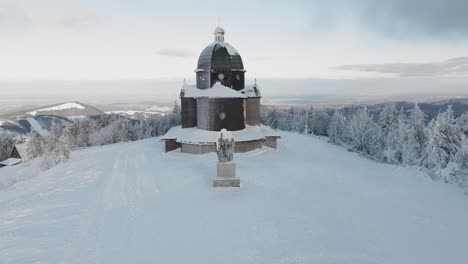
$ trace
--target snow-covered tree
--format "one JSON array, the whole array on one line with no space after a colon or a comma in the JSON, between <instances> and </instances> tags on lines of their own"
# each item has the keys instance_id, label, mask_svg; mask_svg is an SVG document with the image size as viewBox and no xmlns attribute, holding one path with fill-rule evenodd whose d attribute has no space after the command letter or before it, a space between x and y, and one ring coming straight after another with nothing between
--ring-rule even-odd
<instances>
[{"instance_id":1,"label":"snow-covered tree","mask_svg":"<svg viewBox=\"0 0 468 264\"><path fill-rule=\"evenodd\" d=\"M455 162L459 165L460 169L468 171L468 138L464 138L463 142L461 147L455 156Z\"/></svg>"},{"instance_id":2,"label":"snow-covered tree","mask_svg":"<svg viewBox=\"0 0 468 264\"><path fill-rule=\"evenodd\" d=\"M333 115L330 122L328 129L328 136L330 137L330 141L336 144L342 144L345 140L345 138L347 130L346 123L346 119L345 117L340 110L336 110Z\"/></svg>"},{"instance_id":3,"label":"snow-covered tree","mask_svg":"<svg viewBox=\"0 0 468 264\"><path fill-rule=\"evenodd\" d=\"M28 135L29 141L27 141L26 146L27 157L28 159L32 159L41 156L44 152L43 147L43 143L44 139L42 137L36 130L32 129Z\"/></svg>"},{"instance_id":4,"label":"snow-covered tree","mask_svg":"<svg viewBox=\"0 0 468 264\"><path fill-rule=\"evenodd\" d=\"M307 108L306 112L305 123L304 134L313 134L313 124L314 120L313 119L314 112L314 108L315 107L311 106Z\"/></svg>"},{"instance_id":5,"label":"snow-covered tree","mask_svg":"<svg viewBox=\"0 0 468 264\"><path fill-rule=\"evenodd\" d=\"M399 154L399 162L406 166L411 165L418 165L420 161L420 157L418 148L419 144L415 138L415 134L413 130L413 126L409 123L408 119L406 119L404 114L400 114L399 117L398 145L397 145L396 149Z\"/></svg>"},{"instance_id":6,"label":"snow-covered tree","mask_svg":"<svg viewBox=\"0 0 468 264\"><path fill-rule=\"evenodd\" d=\"M382 160L386 162L391 163L397 164L401 162L400 139L399 114L394 105L387 104L380 113L378 121L380 143L381 155Z\"/></svg>"},{"instance_id":7,"label":"snow-covered tree","mask_svg":"<svg viewBox=\"0 0 468 264\"><path fill-rule=\"evenodd\" d=\"M118 142L123 142L132 141L136 140L136 136L132 125L129 120L126 119L121 122L121 125L118 137Z\"/></svg>"},{"instance_id":8,"label":"snow-covered tree","mask_svg":"<svg viewBox=\"0 0 468 264\"><path fill-rule=\"evenodd\" d=\"M352 116L348 124L348 134L349 142L353 149L357 151L372 155L376 152L376 148L378 140L378 130L377 126L373 120L366 107L364 107L357 110Z\"/></svg>"},{"instance_id":9,"label":"snow-covered tree","mask_svg":"<svg viewBox=\"0 0 468 264\"><path fill-rule=\"evenodd\" d=\"M454 115L450 105L446 111L438 114L438 116L429 123L427 131L428 141L424 154L424 166L434 171L437 171L445 168L450 162L455 160L455 156L461 148L462 140L461 134L456 130ZM446 182L454 182L455 179L447 178L451 175L443 174L435 177L438 178L445 175L446 176L443 180Z\"/></svg>"},{"instance_id":10,"label":"snow-covered tree","mask_svg":"<svg viewBox=\"0 0 468 264\"><path fill-rule=\"evenodd\" d=\"M42 170L46 170L51 168L62 162L64 162L69 159L71 147L70 146L70 139L72 136L69 129L68 129L60 123L53 121L50 134L45 140L44 147L44 151L41 159L40 166Z\"/></svg>"},{"instance_id":11,"label":"snow-covered tree","mask_svg":"<svg viewBox=\"0 0 468 264\"><path fill-rule=\"evenodd\" d=\"M418 156L421 156L425 145L427 141L426 129L425 122L425 115L417 104L416 103L413 109L409 111L410 113L408 120L409 128L409 132L412 133L412 136L416 142L417 145L416 145Z\"/></svg>"},{"instance_id":12,"label":"snow-covered tree","mask_svg":"<svg viewBox=\"0 0 468 264\"><path fill-rule=\"evenodd\" d=\"M457 129L466 137L468 137L468 112L460 116L457 120Z\"/></svg>"},{"instance_id":13,"label":"snow-covered tree","mask_svg":"<svg viewBox=\"0 0 468 264\"><path fill-rule=\"evenodd\" d=\"M169 122L171 127L180 125L181 123L181 109L179 105L178 104L177 99L175 102L174 100L174 105L172 113L169 117L170 118L170 122Z\"/></svg>"},{"instance_id":14,"label":"snow-covered tree","mask_svg":"<svg viewBox=\"0 0 468 264\"><path fill-rule=\"evenodd\" d=\"M274 129L277 129L278 127L278 116L276 110L277 109L273 109L273 110L269 112L267 118L266 117L267 125Z\"/></svg>"},{"instance_id":15,"label":"snow-covered tree","mask_svg":"<svg viewBox=\"0 0 468 264\"><path fill-rule=\"evenodd\" d=\"M313 130L315 135L327 136L327 132L330 121L330 117L328 113L325 110L321 109L315 109L313 117L314 128Z\"/></svg>"},{"instance_id":16,"label":"snow-covered tree","mask_svg":"<svg viewBox=\"0 0 468 264\"><path fill-rule=\"evenodd\" d=\"M11 148L14 144L15 143L13 138L11 135L5 134L0 134L0 161L7 159L10 154Z\"/></svg>"},{"instance_id":17,"label":"snow-covered tree","mask_svg":"<svg viewBox=\"0 0 468 264\"><path fill-rule=\"evenodd\" d=\"M321 109L317 109L312 106L310 106L310 107L307 114L307 126L306 124L307 129L306 133L310 134L326 136L330 120L330 117L327 112Z\"/></svg>"},{"instance_id":18,"label":"snow-covered tree","mask_svg":"<svg viewBox=\"0 0 468 264\"><path fill-rule=\"evenodd\" d=\"M144 139L152 137L153 128L150 125L148 121L149 120L140 120L137 131L138 137L138 139Z\"/></svg>"},{"instance_id":19,"label":"snow-covered tree","mask_svg":"<svg viewBox=\"0 0 468 264\"><path fill-rule=\"evenodd\" d=\"M91 145L90 142L90 134L92 133L93 129L93 125L94 125L92 121L86 119L84 120L79 121L79 128L80 126L79 132L77 136L77 142L79 147L87 147Z\"/></svg>"},{"instance_id":20,"label":"snow-covered tree","mask_svg":"<svg viewBox=\"0 0 468 264\"><path fill-rule=\"evenodd\" d=\"M398 126L399 120L398 118L399 114L395 107L395 105L386 104L381 112L379 116L378 123L380 129L382 134L384 137L391 131L397 128Z\"/></svg>"},{"instance_id":21,"label":"snow-covered tree","mask_svg":"<svg viewBox=\"0 0 468 264\"><path fill-rule=\"evenodd\" d=\"M287 131L292 131L296 132L296 117L297 115L295 110L292 106L289 110L287 117L284 121L284 127L283 129Z\"/></svg>"}]
</instances>

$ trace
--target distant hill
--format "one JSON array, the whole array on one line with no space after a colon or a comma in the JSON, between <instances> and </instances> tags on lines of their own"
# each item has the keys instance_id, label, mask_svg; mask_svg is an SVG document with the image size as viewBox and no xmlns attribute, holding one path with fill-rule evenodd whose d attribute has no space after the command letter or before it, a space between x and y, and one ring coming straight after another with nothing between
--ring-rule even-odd
<instances>
[{"instance_id":1,"label":"distant hill","mask_svg":"<svg viewBox=\"0 0 468 264\"><path fill-rule=\"evenodd\" d=\"M104 115L105 113L99 109L95 107L83 103L77 102L68 102L66 103L62 103L44 106L42 107L24 110L19 112L10 113L2 116L0 118L7 119L12 119L20 117L50 116L57 116L73 118L74 117L87 116Z\"/></svg>"},{"instance_id":2,"label":"distant hill","mask_svg":"<svg viewBox=\"0 0 468 264\"><path fill-rule=\"evenodd\" d=\"M437 114L446 110L451 105L454 112L455 117L458 117L464 113L468 112L468 98L460 98L456 99L451 99L432 102L422 102L418 104L421 109L426 115L426 121L428 122L432 119L437 116ZM366 105L370 113L372 113L376 119L386 104L395 104L397 110L403 109L406 112L414 107L415 103L413 102L401 101L396 102L392 102L370 105ZM358 104L358 105L349 106L342 108L344 113L348 115L354 112L358 108L359 108L365 105ZM328 109L331 115L334 110L332 109Z\"/></svg>"},{"instance_id":3,"label":"distant hill","mask_svg":"<svg viewBox=\"0 0 468 264\"><path fill-rule=\"evenodd\" d=\"M143 110L119 110L107 111L104 113L109 114L113 114L123 116L128 118L137 120L150 119L157 117L163 116L167 113L172 111L172 108L163 106L159 106L155 105Z\"/></svg>"},{"instance_id":4,"label":"distant hill","mask_svg":"<svg viewBox=\"0 0 468 264\"><path fill-rule=\"evenodd\" d=\"M77 102L68 102L64 103L56 104L30 109L20 111L0 116L0 131L16 134L24 134L30 132L32 128L39 132L43 136L47 134L52 124L52 121L69 122L74 118L89 117L105 115L105 113L97 108L89 105Z\"/></svg>"}]
</instances>

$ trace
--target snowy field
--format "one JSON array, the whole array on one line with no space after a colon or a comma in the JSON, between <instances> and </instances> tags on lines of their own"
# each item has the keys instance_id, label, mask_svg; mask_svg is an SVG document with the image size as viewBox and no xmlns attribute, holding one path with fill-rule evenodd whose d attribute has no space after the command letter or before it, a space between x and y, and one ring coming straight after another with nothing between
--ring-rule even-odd
<instances>
[{"instance_id":1,"label":"snowy field","mask_svg":"<svg viewBox=\"0 0 468 264\"><path fill-rule=\"evenodd\" d=\"M216 154L193 155L176 152L163 154L163 144L155 139L92 148L73 152L71 160L35 177L31 177L37 170L35 161L13 167L0 169L0 180L15 178L24 180L0 190L0 263L251 263L357 263L361 264L380 263L438 263L467 263L468 251L468 198L455 186L432 182L415 170L373 162L316 138L283 132L278 151L268 149L235 156L242 185L239 191L214 191L211 186L216 170Z\"/></svg>"}]
</instances>

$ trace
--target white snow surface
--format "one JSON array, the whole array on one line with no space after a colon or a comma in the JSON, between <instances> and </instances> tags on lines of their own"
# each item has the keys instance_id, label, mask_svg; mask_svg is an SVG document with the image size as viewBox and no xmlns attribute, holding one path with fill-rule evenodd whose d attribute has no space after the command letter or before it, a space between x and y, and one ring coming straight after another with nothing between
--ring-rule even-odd
<instances>
[{"instance_id":1,"label":"white snow surface","mask_svg":"<svg viewBox=\"0 0 468 264\"><path fill-rule=\"evenodd\" d=\"M184 143L205 143L214 144L220 136L220 131L211 131L195 128L197 127L189 128L181 128L181 126L175 126L168 131L162 138L163 140L170 139L177 139L177 142ZM265 137L270 136L279 136L279 133L273 130L267 126L252 126L246 125L246 129L235 131L229 131L236 142L241 142L257 140L265 139Z\"/></svg>"},{"instance_id":2,"label":"white snow surface","mask_svg":"<svg viewBox=\"0 0 468 264\"><path fill-rule=\"evenodd\" d=\"M86 149L73 152L69 161L29 179L38 170L36 160L0 169L0 181L12 176L19 182L0 191L0 263L284 263L344 263L415 264L466 263L466 253L468 249L468 199L456 186L433 182L425 178L416 170L373 162L319 139L290 133L282 133L278 151L266 149L234 156L242 186L239 190L216 191L211 186L216 173L217 154L194 155L177 152L164 153L162 144L158 138Z\"/></svg>"},{"instance_id":3,"label":"white snow surface","mask_svg":"<svg viewBox=\"0 0 468 264\"><path fill-rule=\"evenodd\" d=\"M42 137L45 137L49 135L49 131L45 129L44 130L38 121L35 118L31 117L26 118L26 119L34 130L38 132Z\"/></svg>"},{"instance_id":4,"label":"white snow surface","mask_svg":"<svg viewBox=\"0 0 468 264\"><path fill-rule=\"evenodd\" d=\"M163 106L159 106L155 105L145 110L147 112L167 112L172 111L172 108L171 107Z\"/></svg>"},{"instance_id":5,"label":"white snow surface","mask_svg":"<svg viewBox=\"0 0 468 264\"><path fill-rule=\"evenodd\" d=\"M85 109L85 107L79 104L74 102L69 102L71 103L66 103L51 107L37 110L28 113L34 116L37 115L37 112L48 111L58 111L68 109Z\"/></svg>"},{"instance_id":6,"label":"white snow surface","mask_svg":"<svg viewBox=\"0 0 468 264\"><path fill-rule=\"evenodd\" d=\"M7 122L0 120L0 126L1 126Z\"/></svg>"},{"instance_id":7,"label":"white snow surface","mask_svg":"<svg viewBox=\"0 0 468 264\"><path fill-rule=\"evenodd\" d=\"M185 92L184 96L187 97L200 98L198 97L217 98L246 98L247 96L238 91L235 90L225 86L218 82L212 87L207 89L199 89L195 87L197 86L188 85L184 85L182 88Z\"/></svg>"}]
</instances>

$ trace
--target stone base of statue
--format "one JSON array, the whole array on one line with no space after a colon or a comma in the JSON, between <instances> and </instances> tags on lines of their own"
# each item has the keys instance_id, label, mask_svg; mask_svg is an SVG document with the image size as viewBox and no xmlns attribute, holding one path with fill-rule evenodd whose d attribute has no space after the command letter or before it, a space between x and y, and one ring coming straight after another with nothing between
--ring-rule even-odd
<instances>
[{"instance_id":1,"label":"stone base of statue","mask_svg":"<svg viewBox=\"0 0 468 264\"><path fill-rule=\"evenodd\" d=\"M236 164L233 162L227 162L223 163L218 163L217 166L217 176L214 180L213 185L213 187L240 187L240 179L236 177Z\"/></svg>"}]
</instances>

